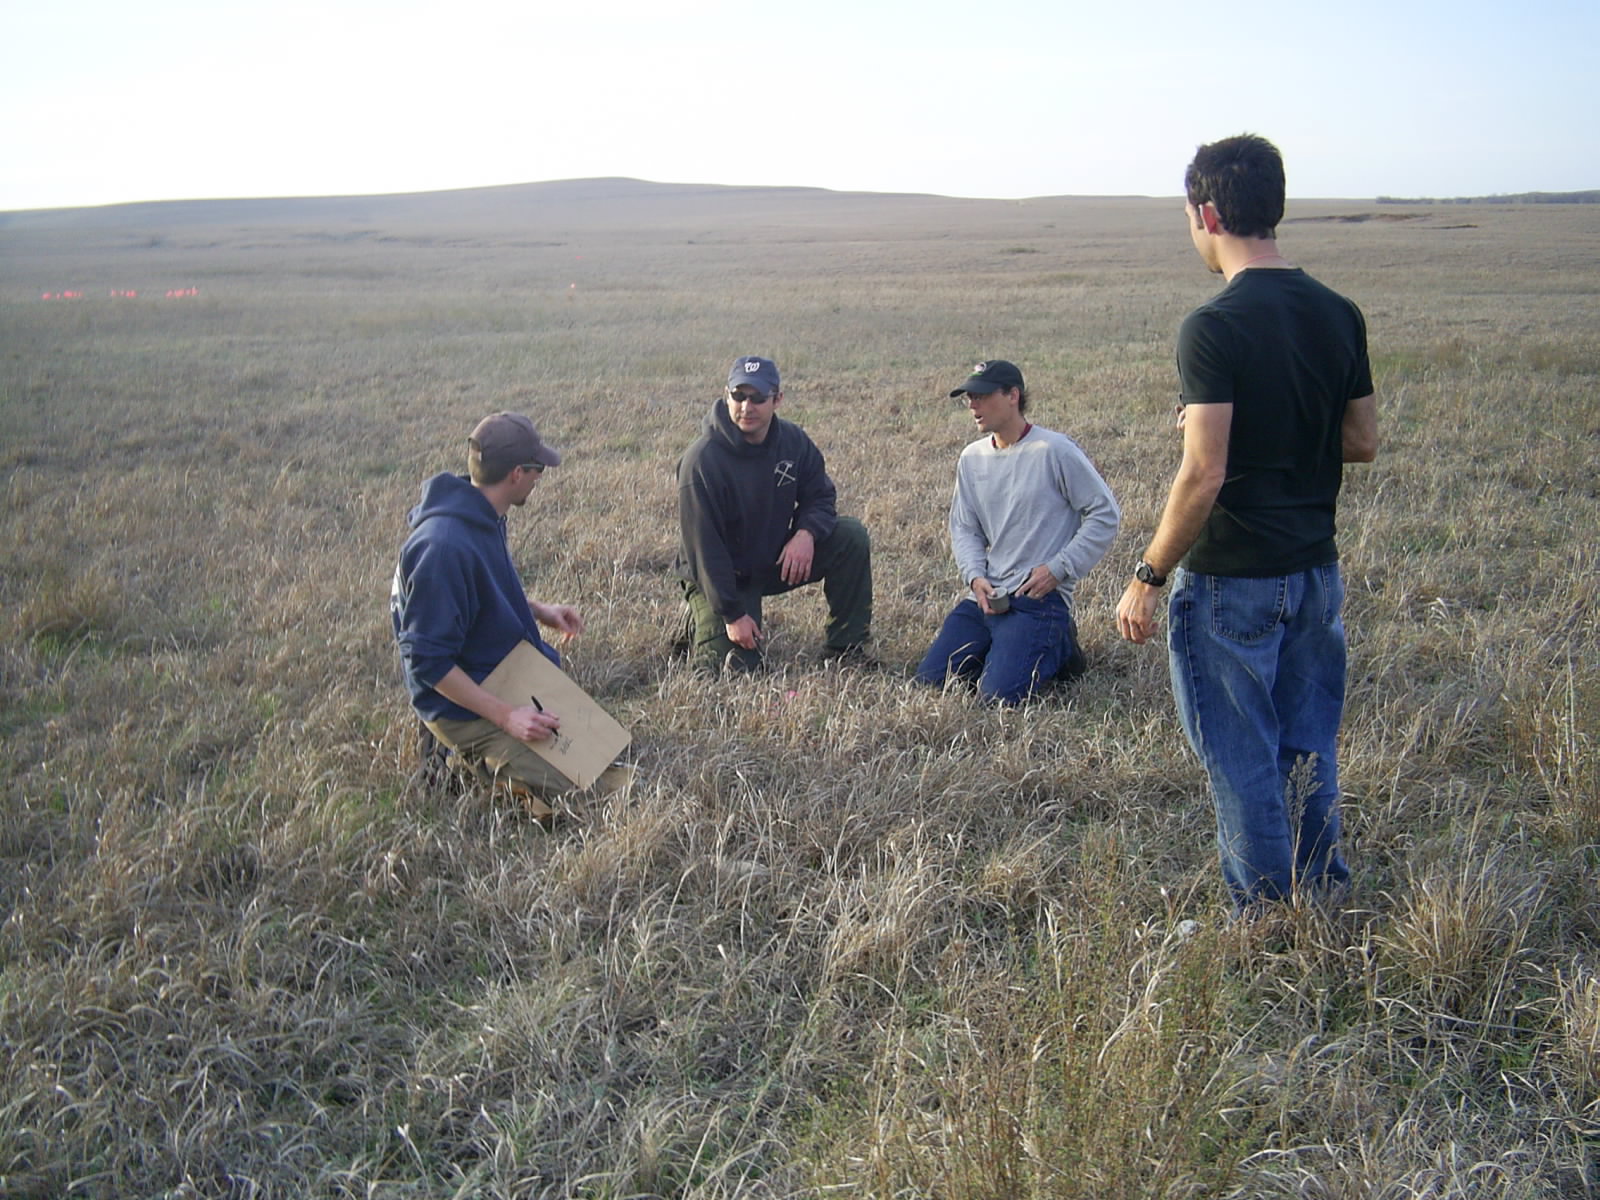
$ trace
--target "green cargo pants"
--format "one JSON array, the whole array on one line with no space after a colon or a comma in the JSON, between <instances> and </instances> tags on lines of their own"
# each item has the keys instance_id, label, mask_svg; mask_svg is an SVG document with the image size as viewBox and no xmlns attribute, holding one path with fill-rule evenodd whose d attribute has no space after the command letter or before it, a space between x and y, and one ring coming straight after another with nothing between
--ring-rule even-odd
<instances>
[{"instance_id":1,"label":"green cargo pants","mask_svg":"<svg viewBox=\"0 0 1600 1200\"><path fill-rule=\"evenodd\" d=\"M760 625L762 621L762 600L821 580L830 612L824 641L830 651L845 651L861 645L869 638L873 603L869 536L865 527L857 518L840 516L832 535L816 544L810 579L795 586L782 581L775 563L759 575L741 583L738 594L746 612ZM713 611L710 600L695 584L683 582L693 627L690 661L696 668L719 674L726 662L731 669L751 670L760 666L762 652L736 646L727 636L725 620Z\"/></svg>"}]
</instances>

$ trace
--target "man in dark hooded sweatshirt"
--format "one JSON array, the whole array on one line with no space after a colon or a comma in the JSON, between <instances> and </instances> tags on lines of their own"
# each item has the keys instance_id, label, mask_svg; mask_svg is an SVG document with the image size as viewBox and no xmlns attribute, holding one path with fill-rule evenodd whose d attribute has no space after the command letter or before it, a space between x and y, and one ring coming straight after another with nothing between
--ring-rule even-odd
<instances>
[{"instance_id":1,"label":"man in dark hooded sweatshirt","mask_svg":"<svg viewBox=\"0 0 1600 1200\"><path fill-rule=\"evenodd\" d=\"M468 476L442 472L424 483L421 502L409 515L411 532L402 549L391 590L391 615L413 706L435 737L512 789L537 820L547 823L554 814L543 798L571 788L571 784L528 745L551 737L561 725L559 715L533 706L511 706L479 685L520 641L527 640L559 666L560 654L540 637L540 623L569 638L583 632L583 622L575 607L531 602L509 553L505 514L525 503L545 469L560 464L561 454L545 445L527 416L503 412L484 418L469 437Z\"/></svg>"},{"instance_id":2,"label":"man in dark hooded sweatshirt","mask_svg":"<svg viewBox=\"0 0 1600 1200\"><path fill-rule=\"evenodd\" d=\"M783 398L778 370L772 360L751 354L734 360L725 395L713 406L700 437L689 447L678 464L681 541L676 570L682 578L693 624L691 662L714 674L724 669L749 670L761 665L762 598L822 580L829 610L824 657L867 660L872 604L870 538L861 521L836 514L834 485L826 472L822 454L800 427L775 416Z\"/></svg>"}]
</instances>

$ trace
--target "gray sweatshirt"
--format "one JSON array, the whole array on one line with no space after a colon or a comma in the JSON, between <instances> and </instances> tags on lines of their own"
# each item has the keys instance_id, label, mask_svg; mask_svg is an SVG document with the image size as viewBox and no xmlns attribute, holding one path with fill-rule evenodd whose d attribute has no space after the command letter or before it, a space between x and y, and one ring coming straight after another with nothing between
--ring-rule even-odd
<instances>
[{"instance_id":1,"label":"gray sweatshirt","mask_svg":"<svg viewBox=\"0 0 1600 1200\"><path fill-rule=\"evenodd\" d=\"M1120 525L1120 510L1108 486L1082 450L1067 436L1034 424L1016 444L999 450L987 436L966 446L959 459L949 522L953 552L965 585L982 576L998 590L1009 592L1022 584L1035 566L1046 564L1060 582L1058 589L1071 610L1074 585L1105 555Z\"/></svg>"}]
</instances>

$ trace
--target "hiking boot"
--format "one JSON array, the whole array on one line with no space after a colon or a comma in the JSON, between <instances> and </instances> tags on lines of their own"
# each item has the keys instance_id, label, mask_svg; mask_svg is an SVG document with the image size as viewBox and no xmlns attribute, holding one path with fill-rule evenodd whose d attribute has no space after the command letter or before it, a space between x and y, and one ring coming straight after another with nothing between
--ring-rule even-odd
<instances>
[{"instance_id":1,"label":"hiking boot","mask_svg":"<svg viewBox=\"0 0 1600 1200\"><path fill-rule=\"evenodd\" d=\"M632 785L637 775L637 769L633 764L623 763L614 763L607 767L589 788L596 797L606 797L623 791Z\"/></svg>"},{"instance_id":2,"label":"hiking boot","mask_svg":"<svg viewBox=\"0 0 1600 1200\"><path fill-rule=\"evenodd\" d=\"M1052 680L1057 684L1063 685L1072 683L1086 673L1088 666L1086 658L1080 649L1075 647L1070 655L1066 659L1056 673Z\"/></svg>"},{"instance_id":3,"label":"hiking boot","mask_svg":"<svg viewBox=\"0 0 1600 1200\"><path fill-rule=\"evenodd\" d=\"M426 724L419 719L415 734L419 773L425 790L459 794L461 789L455 753L448 746L438 740Z\"/></svg>"},{"instance_id":4,"label":"hiking boot","mask_svg":"<svg viewBox=\"0 0 1600 1200\"><path fill-rule=\"evenodd\" d=\"M728 676L749 675L761 671L765 665L763 656L757 651L749 651L736 646L725 655L722 667L722 674Z\"/></svg>"},{"instance_id":5,"label":"hiking boot","mask_svg":"<svg viewBox=\"0 0 1600 1200\"><path fill-rule=\"evenodd\" d=\"M841 667L850 667L873 670L881 669L883 665L877 654L873 641L869 638L862 642L846 647L824 646L819 659L824 663L834 663Z\"/></svg>"},{"instance_id":6,"label":"hiking boot","mask_svg":"<svg viewBox=\"0 0 1600 1200\"><path fill-rule=\"evenodd\" d=\"M669 644L669 659L688 659L693 648L695 627L692 611L686 604L682 611L681 620Z\"/></svg>"},{"instance_id":7,"label":"hiking boot","mask_svg":"<svg viewBox=\"0 0 1600 1200\"><path fill-rule=\"evenodd\" d=\"M557 815L556 811L548 805L540 795L521 783L510 782L505 785L512 799L521 804L528 816L545 831L551 830L556 823Z\"/></svg>"}]
</instances>

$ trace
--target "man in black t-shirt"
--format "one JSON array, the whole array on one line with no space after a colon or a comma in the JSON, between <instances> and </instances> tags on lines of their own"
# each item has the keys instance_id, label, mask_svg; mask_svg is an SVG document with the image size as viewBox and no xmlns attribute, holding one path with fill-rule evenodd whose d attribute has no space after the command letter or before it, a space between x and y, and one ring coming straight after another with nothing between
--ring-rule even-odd
<instances>
[{"instance_id":1,"label":"man in black t-shirt","mask_svg":"<svg viewBox=\"0 0 1600 1200\"><path fill-rule=\"evenodd\" d=\"M1192 241L1207 267L1228 280L1222 292L1184 319L1178 339L1183 456L1158 528L1117 607L1121 636L1140 644L1152 637L1160 589L1176 570L1169 610L1169 663L1181 722L1211 781L1223 874L1238 910L1302 890L1339 890L1350 874L1340 853L1336 748L1345 688L1345 642L1334 521L1343 463L1372 461L1377 449L1376 407L1362 315L1356 306L1291 265L1276 249L1275 233L1286 195L1281 156L1265 138L1243 135L1200 147L1185 176L1186 212Z\"/></svg>"}]
</instances>

